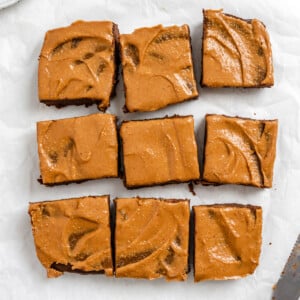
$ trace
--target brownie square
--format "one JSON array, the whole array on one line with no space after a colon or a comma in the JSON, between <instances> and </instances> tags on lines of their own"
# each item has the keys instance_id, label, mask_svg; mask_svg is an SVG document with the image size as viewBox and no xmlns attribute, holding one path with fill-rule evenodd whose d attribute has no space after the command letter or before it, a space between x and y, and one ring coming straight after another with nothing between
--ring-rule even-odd
<instances>
[{"instance_id":1,"label":"brownie square","mask_svg":"<svg viewBox=\"0 0 300 300\"><path fill-rule=\"evenodd\" d=\"M206 280L216 280L235 279L246 276L253 273L259 263L259 259L261 246L262 218L262 211L261 207L256 206L232 204L225 204L221 205L213 205L193 206L195 231L194 244L194 278L195 282Z\"/></svg>"},{"instance_id":2,"label":"brownie square","mask_svg":"<svg viewBox=\"0 0 300 300\"><path fill-rule=\"evenodd\" d=\"M117 70L116 60L118 55L117 44L119 36L117 25L109 21L99 22L91 22L77 21L69 26L48 31L46 34L39 61L38 81L39 97L40 101L48 105L54 105L58 107L74 104L78 105L82 104L89 105L96 103L100 111L105 111L110 104L110 99L113 93L116 82Z\"/></svg>"},{"instance_id":3,"label":"brownie square","mask_svg":"<svg viewBox=\"0 0 300 300\"><path fill-rule=\"evenodd\" d=\"M110 277L113 272L111 245L110 215L109 196L89 196L85 197L33 203L29 204L29 213L31 217L32 229L37 255L41 263L47 270L48 277L58 277L65 271L83 273L104 273Z\"/></svg>"},{"instance_id":4,"label":"brownie square","mask_svg":"<svg viewBox=\"0 0 300 300\"><path fill-rule=\"evenodd\" d=\"M120 135L123 148L123 156L124 172L125 176L124 181L126 187L131 188L165 184L174 182L178 183L182 182L186 182L199 179L200 175L198 160L197 147L194 132L194 120L192 116L175 116L158 119L134 121L126 121L122 123L120 130Z\"/></svg>"},{"instance_id":5,"label":"brownie square","mask_svg":"<svg viewBox=\"0 0 300 300\"><path fill-rule=\"evenodd\" d=\"M260 21L256 19L247 20L223 13L222 9L220 10L203 10L203 19L202 62L202 76L201 85L207 87L271 87L274 83L273 72L272 53L270 40L264 24Z\"/></svg>"},{"instance_id":6,"label":"brownie square","mask_svg":"<svg viewBox=\"0 0 300 300\"><path fill-rule=\"evenodd\" d=\"M237 117L231 117L220 115L206 115L206 132L204 156L203 182L209 184L235 184L250 185L262 188L267 188L272 187L273 171L274 162L276 154L276 144L278 125L278 120L256 120Z\"/></svg>"},{"instance_id":7,"label":"brownie square","mask_svg":"<svg viewBox=\"0 0 300 300\"><path fill-rule=\"evenodd\" d=\"M164 27L161 24L154 27L137 29L133 33L120 35L121 58L123 69L123 75L126 98L124 112L145 111L152 111L160 109L168 105L178 103L187 100L197 98L198 94L194 73L193 66L191 49L190 34L188 25Z\"/></svg>"},{"instance_id":8,"label":"brownie square","mask_svg":"<svg viewBox=\"0 0 300 300\"><path fill-rule=\"evenodd\" d=\"M116 123L116 116L108 114L93 114L87 116L56 120L48 121L42 121L37 123L37 132L38 150L40 163L41 181L43 184L50 185L84 181L84 180L108 177L118 177L118 145Z\"/></svg>"},{"instance_id":9,"label":"brownie square","mask_svg":"<svg viewBox=\"0 0 300 300\"><path fill-rule=\"evenodd\" d=\"M189 206L189 200L141 198L119 198L115 199L116 218L115 237L115 271L116 277L125 277L151 279L163 277L167 280L174 280L181 281L187 279L188 264L189 224L190 211Z\"/></svg>"}]
</instances>

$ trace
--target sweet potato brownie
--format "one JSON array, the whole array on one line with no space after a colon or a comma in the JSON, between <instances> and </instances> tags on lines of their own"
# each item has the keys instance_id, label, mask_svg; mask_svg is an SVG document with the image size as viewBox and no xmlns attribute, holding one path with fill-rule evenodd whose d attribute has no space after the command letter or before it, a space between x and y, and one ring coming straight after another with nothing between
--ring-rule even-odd
<instances>
[{"instance_id":1,"label":"sweet potato brownie","mask_svg":"<svg viewBox=\"0 0 300 300\"><path fill-rule=\"evenodd\" d=\"M125 277L151 279L163 277L167 280L183 280L187 279L188 263L189 223L190 210L189 209L189 200L170 199L136 198L121 198L115 199L116 215L115 240L115 259L116 277Z\"/></svg>"},{"instance_id":2,"label":"sweet potato brownie","mask_svg":"<svg viewBox=\"0 0 300 300\"><path fill-rule=\"evenodd\" d=\"M125 176L124 181L126 187L131 188L165 184L175 182L177 183L198 180L200 176L197 151L197 146L194 131L194 120L192 116L175 116L156 119L123 122L120 129L120 135L123 148L123 160Z\"/></svg>"},{"instance_id":3,"label":"sweet potato brownie","mask_svg":"<svg viewBox=\"0 0 300 300\"><path fill-rule=\"evenodd\" d=\"M272 54L270 40L264 24L257 19L247 20L223 13L223 10L203 10L203 14L204 18L203 22L202 69L202 76L201 85L208 87L269 87L274 84L273 71Z\"/></svg>"},{"instance_id":4,"label":"sweet potato brownie","mask_svg":"<svg viewBox=\"0 0 300 300\"><path fill-rule=\"evenodd\" d=\"M89 105L94 103L98 104L99 110L105 111L110 103L110 98L113 92L116 81L117 69L116 63L118 55L117 45L118 39L118 30L117 25L109 21L99 22L91 22L77 21L69 26L48 31L45 37L44 44L41 51L39 64L38 81L39 95L40 101L48 105L54 105L58 107L74 104L78 105L83 104Z\"/></svg>"},{"instance_id":5,"label":"sweet potato brownie","mask_svg":"<svg viewBox=\"0 0 300 300\"><path fill-rule=\"evenodd\" d=\"M50 185L67 183L71 182L108 177L118 177L118 145L116 123L116 116L108 114L93 114L87 116L56 120L37 122L37 129L38 150L40 162L41 180L43 184Z\"/></svg>"},{"instance_id":6,"label":"sweet potato brownie","mask_svg":"<svg viewBox=\"0 0 300 300\"><path fill-rule=\"evenodd\" d=\"M226 204L222 205L213 205L193 206L195 221L195 239L194 276L195 282L206 280L217 280L234 279L248 275L254 272L259 262L261 243L262 219L262 211L261 207L248 205L246 206L234 204Z\"/></svg>"},{"instance_id":7,"label":"sweet potato brownie","mask_svg":"<svg viewBox=\"0 0 300 300\"><path fill-rule=\"evenodd\" d=\"M64 271L84 273L104 273L111 276L113 272L111 248L110 212L109 207L109 196L91 196L87 197L32 203L29 206L29 213L31 217L32 228L35 244L37 256L42 264L47 270L48 277L57 277L63 274Z\"/></svg>"},{"instance_id":8,"label":"sweet potato brownie","mask_svg":"<svg viewBox=\"0 0 300 300\"><path fill-rule=\"evenodd\" d=\"M188 25L164 27L162 25L158 25L150 28L141 28L136 30L131 34L124 34L120 35L121 58L123 69L124 86L126 95L126 103L124 109L125 112L143 111L152 111L157 110L171 104L182 102L186 100L197 98L198 94L193 67L190 38L190 34Z\"/></svg>"},{"instance_id":9,"label":"sweet potato brownie","mask_svg":"<svg viewBox=\"0 0 300 300\"><path fill-rule=\"evenodd\" d=\"M250 185L263 188L266 187L272 187L273 171L274 162L276 154L276 144L278 124L278 120L256 120L237 117L231 117L220 115L206 115L206 132L204 156L203 183L212 184L237 184Z\"/></svg>"}]
</instances>

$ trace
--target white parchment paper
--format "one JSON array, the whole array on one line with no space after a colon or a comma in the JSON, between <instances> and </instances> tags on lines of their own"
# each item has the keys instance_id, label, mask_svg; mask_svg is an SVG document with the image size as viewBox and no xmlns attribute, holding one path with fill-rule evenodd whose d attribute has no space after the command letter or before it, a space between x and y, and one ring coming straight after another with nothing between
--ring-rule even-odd
<instances>
[{"instance_id":1,"label":"white parchment paper","mask_svg":"<svg viewBox=\"0 0 300 300\"><path fill-rule=\"evenodd\" d=\"M106 0L23 0L17 4L0 11L0 248L0 299L7 299L232 299L270 299L273 286L277 280L300 230L300 153L300 25L298 13L300 5L298 0L273 1L195 0L141 0ZM36 180L39 176L35 123L40 120L55 119L84 115L97 112L96 106L86 107L67 107L59 110L39 103L37 95L37 74L38 58L45 32L50 29L68 25L76 20L112 20L119 24L120 33L128 33L139 27L155 25L159 23L166 25L188 23L191 29L194 61L198 83L200 78L202 23L202 8L224 8L225 12L245 18L258 18L265 23L271 38L275 73L275 86L269 89L200 89L199 99L149 113L123 114L124 97L122 80L118 83L117 94L108 111L118 115L120 120L159 117L176 114L193 114L196 121L196 132L201 154L203 149L204 117L206 113L216 113L254 118L279 119L279 130L273 188L260 190L252 187L234 186L206 187L199 185L195 187L196 197L188 191L187 184L171 185L127 191L120 179L99 180L50 188L40 185ZM172 198L191 198L191 204L233 203L262 205L264 214L263 240L260 264L254 275L238 280L195 283L191 272L187 282L172 282L106 278L106 276L67 274L56 279L47 279L45 271L36 257L28 213L28 202L92 195L111 194L112 199L117 196L144 196Z\"/></svg>"}]
</instances>

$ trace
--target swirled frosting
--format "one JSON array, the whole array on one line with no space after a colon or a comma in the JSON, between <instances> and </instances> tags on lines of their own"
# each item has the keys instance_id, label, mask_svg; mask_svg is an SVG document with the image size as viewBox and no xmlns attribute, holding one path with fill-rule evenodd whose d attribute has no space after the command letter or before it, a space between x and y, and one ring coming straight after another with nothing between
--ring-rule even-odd
<instances>
[{"instance_id":1,"label":"swirled frosting","mask_svg":"<svg viewBox=\"0 0 300 300\"><path fill-rule=\"evenodd\" d=\"M63 271L80 272L104 272L108 275L112 275L113 269L112 263L111 248L110 214L109 209L109 196L90 197L86 197L44 202L30 203L29 209L29 213L31 217L32 227L37 256L42 264L47 270L48 277L57 277L63 274Z\"/></svg>"},{"instance_id":2,"label":"swirled frosting","mask_svg":"<svg viewBox=\"0 0 300 300\"><path fill-rule=\"evenodd\" d=\"M186 100L196 98L198 94L194 75L192 59L189 29L188 25L164 27L161 25L150 28L141 28L136 30L131 34L124 34L120 36L121 54L123 70L123 76L126 95L126 101L125 110L130 112L137 111L150 111L157 110L171 104L177 103Z\"/></svg>"},{"instance_id":3,"label":"swirled frosting","mask_svg":"<svg viewBox=\"0 0 300 300\"><path fill-rule=\"evenodd\" d=\"M203 178L204 182L221 184L226 183L250 185L258 187L272 187L273 171L274 162L276 154L276 145L278 122L277 120L255 120L236 117L229 117L221 115L206 115L206 138L204 158L204 163Z\"/></svg>"},{"instance_id":4,"label":"swirled frosting","mask_svg":"<svg viewBox=\"0 0 300 300\"><path fill-rule=\"evenodd\" d=\"M37 128L38 150L40 162L40 167L42 183L50 185L59 183L63 183L107 177L118 177L118 146L116 124L116 116L107 114L93 114L87 116L57 120L37 122Z\"/></svg>"},{"instance_id":5,"label":"swirled frosting","mask_svg":"<svg viewBox=\"0 0 300 300\"><path fill-rule=\"evenodd\" d=\"M263 23L256 19L246 20L230 15L224 14L222 10L204 10L203 37L202 86L213 87L253 87L272 86L274 83L271 45L267 31Z\"/></svg>"},{"instance_id":6,"label":"swirled frosting","mask_svg":"<svg viewBox=\"0 0 300 300\"><path fill-rule=\"evenodd\" d=\"M198 162L197 147L194 131L194 120L192 116L173 116L175 117L149 120L123 122L120 129L120 135L122 140L123 150L123 159L125 174L125 185L128 187L133 187L148 186L158 184L163 184L173 182L185 182L199 179L200 175Z\"/></svg>"},{"instance_id":7,"label":"swirled frosting","mask_svg":"<svg viewBox=\"0 0 300 300\"><path fill-rule=\"evenodd\" d=\"M221 205L193 206L195 218L195 247L194 270L194 276L195 282L205 280L217 280L234 279L248 275L254 272L259 262L261 243L262 219L262 211L261 207L246 205L248 206L233 204Z\"/></svg>"},{"instance_id":8,"label":"swirled frosting","mask_svg":"<svg viewBox=\"0 0 300 300\"><path fill-rule=\"evenodd\" d=\"M126 277L152 279L164 277L168 280L183 280L187 279L188 263L189 218L190 213L189 208L189 200L169 200L133 198L120 198L115 200L116 208L115 250L115 257L116 277Z\"/></svg>"},{"instance_id":9,"label":"swirled frosting","mask_svg":"<svg viewBox=\"0 0 300 300\"><path fill-rule=\"evenodd\" d=\"M39 64L39 99L47 104L59 105L78 104L85 104L99 103L99 110L105 110L109 105L109 101L114 85L116 68L115 61L115 54L116 25L111 22L88 22L78 21L67 27L47 31L41 52Z\"/></svg>"}]
</instances>

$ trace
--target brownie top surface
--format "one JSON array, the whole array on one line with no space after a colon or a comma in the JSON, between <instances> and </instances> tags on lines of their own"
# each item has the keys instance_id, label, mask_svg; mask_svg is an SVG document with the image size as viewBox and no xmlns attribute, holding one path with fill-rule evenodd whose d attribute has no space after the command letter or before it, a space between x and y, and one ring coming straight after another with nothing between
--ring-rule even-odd
<instances>
[{"instance_id":1,"label":"brownie top surface","mask_svg":"<svg viewBox=\"0 0 300 300\"><path fill-rule=\"evenodd\" d=\"M256 19L246 20L233 16L224 14L222 10L203 10L204 17L203 28L203 51L202 74L202 85L210 87L253 87L272 86L274 82L273 75L273 69L271 45L267 31L263 23Z\"/></svg>"},{"instance_id":2,"label":"brownie top surface","mask_svg":"<svg viewBox=\"0 0 300 300\"><path fill-rule=\"evenodd\" d=\"M272 187L273 169L276 153L276 145L278 125L278 120L258 120L220 115L206 115L206 135L203 177L204 181L219 183L227 183L251 185L259 187Z\"/></svg>"},{"instance_id":3,"label":"brownie top surface","mask_svg":"<svg viewBox=\"0 0 300 300\"><path fill-rule=\"evenodd\" d=\"M38 79L39 87L39 96L40 100L64 101L82 99L91 99L101 101L100 108L104 109L109 106L109 100L113 86L114 78L115 64L114 60L115 52L113 22L91 22L77 21L69 26L48 31L45 36L44 43L40 55Z\"/></svg>"},{"instance_id":4,"label":"brownie top surface","mask_svg":"<svg viewBox=\"0 0 300 300\"><path fill-rule=\"evenodd\" d=\"M116 257L116 277L123 277L143 278L152 279L164 277L168 280L184 280L187 278L188 262L189 219L190 214L189 205L189 200L142 198L115 198L116 210L115 253Z\"/></svg>"},{"instance_id":5,"label":"brownie top surface","mask_svg":"<svg viewBox=\"0 0 300 300\"><path fill-rule=\"evenodd\" d=\"M194 206L193 209L195 217L195 258L194 262L195 272L195 281L231 279L242 277L247 275L253 273L259 262L261 243L262 219L262 211L261 207L254 206L230 205L223 204L214 206L212 205Z\"/></svg>"},{"instance_id":6,"label":"brownie top surface","mask_svg":"<svg viewBox=\"0 0 300 300\"><path fill-rule=\"evenodd\" d=\"M56 269L55 265L71 266L71 269L84 272L97 271L105 271L108 275L112 274L111 245L110 237L109 204L109 196L89 196L91 197L74 198L62 200L30 203L29 208L29 213L31 217L32 227L37 255L43 266L47 269L48 277L55 277L60 276L62 272Z\"/></svg>"},{"instance_id":7,"label":"brownie top surface","mask_svg":"<svg viewBox=\"0 0 300 300\"><path fill-rule=\"evenodd\" d=\"M116 116L108 114L93 114L88 116L48 121L42 121L37 123L37 130L38 148L42 181L45 184L53 184L107 177L118 177L118 145L116 127Z\"/></svg>"},{"instance_id":8,"label":"brownie top surface","mask_svg":"<svg viewBox=\"0 0 300 300\"><path fill-rule=\"evenodd\" d=\"M123 148L123 156L125 172L125 180L126 186L132 187L141 186L147 186L157 184L161 184L173 181L179 182L199 179L200 178L197 150L197 146L194 131L194 120L192 116L176 117L150 120L125 122L121 124L120 132Z\"/></svg>"},{"instance_id":9,"label":"brownie top surface","mask_svg":"<svg viewBox=\"0 0 300 300\"><path fill-rule=\"evenodd\" d=\"M197 97L198 93L194 75L191 51L189 28L188 25L164 27L161 25L149 28L141 28L136 30L130 34L124 34L120 35L121 54L123 69L124 81L126 92L126 108L129 112L138 111L151 111L159 109L168 105L180 102Z\"/></svg>"}]
</instances>

